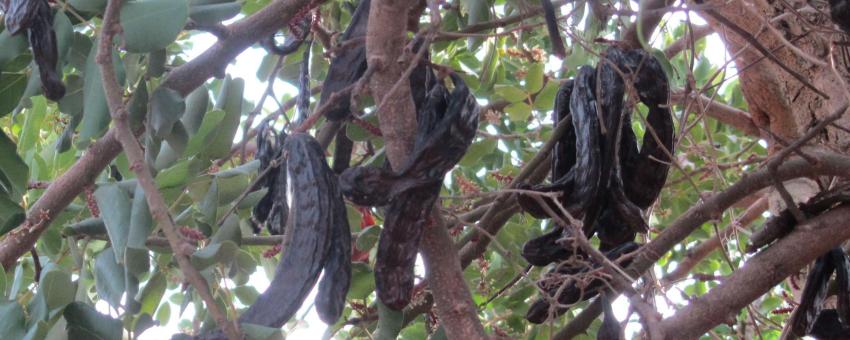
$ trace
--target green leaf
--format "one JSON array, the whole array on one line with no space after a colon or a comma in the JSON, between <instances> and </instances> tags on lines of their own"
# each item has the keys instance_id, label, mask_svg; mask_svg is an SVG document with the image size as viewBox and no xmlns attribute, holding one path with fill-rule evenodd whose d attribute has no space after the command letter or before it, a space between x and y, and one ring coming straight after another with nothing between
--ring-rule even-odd
<instances>
[{"instance_id":1,"label":"green leaf","mask_svg":"<svg viewBox=\"0 0 850 340\"><path fill-rule=\"evenodd\" d=\"M0 118L12 112L17 106L20 101L26 87L28 78L26 73L2 73L0 76ZM0 46L4 46L2 50L6 48L4 44L0 38ZM2 55L0 55L0 59L2 59Z\"/></svg>"},{"instance_id":2,"label":"green leaf","mask_svg":"<svg viewBox=\"0 0 850 340\"><path fill-rule=\"evenodd\" d=\"M140 294L141 307L139 313L153 314L156 310L160 303L167 287L167 282L164 275L161 271L155 271L152 277L148 281Z\"/></svg>"},{"instance_id":3,"label":"green leaf","mask_svg":"<svg viewBox=\"0 0 850 340\"><path fill-rule=\"evenodd\" d=\"M404 316L402 312L391 309L379 301L377 301L379 318L378 325L373 337L374 340L393 340L397 338L402 329Z\"/></svg>"},{"instance_id":4,"label":"green leaf","mask_svg":"<svg viewBox=\"0 0 850 340\"><path fill-rule=\"evenodd\" d=\"M45 119L47 111L46 99L41 96L31 98L32 104L32 108L28 110L18 144L18 150L24 155L26 151L33 150L38 140L41 129L45 124Z\"/></svg>"},{"instance_id":5,"label":"green leaf","mask_svg":"<svg viewBox=\"0 0 850 340\"><path fill-rule=\"evenodd\" d=\"M528 98L528 94L523 90L517 87L508 85L503 85L499 84L494 86L494 92L500 97L506 100L511 103L521 102Z\"/></svg>"},{"instance_id":6,"label":"green leaf","mask_svg":"<svg viewBox=\"0 0 850 340\"><path fill-rule=\"evenodd\" d=\"M210 134L214 132L218 126L226 116L225 112L221 110L213 110L203 116L203 120L196 132L189 140L188 145L184 153L188 157L196 155L203 151L206 146L207 140Z\"/></svg>"},{"instance_id":7,"label":"green leaf","mask_svg":"<svg viewBox=\"0 0 850 340\"><path fill-rule=\"evenodd\" d=\"M485 139L478 142L471 144L467 151L467 152L458 164L463 167L467 167L476 165L483 157L494 152L496 148L497 144L496 139Z\"/></svg>"},{"instance_id":8,"label":"green leaf","mask_svg":"<svg viewBox=\"0 0 850 340\"><path fill-rule=\"evenodd\" d=\"M4 64L8 63L16 58L25 51L26 51L29 45L25 34L18 34L14 36L10 35L8 31L4 30L0 34L0 46L4 46L0 51L0 68L3 68Z\"/></svg>"},{"instance_id":9,"label":"green leaf","mask_svg":"<svg viewBox=\"0 0 850 340\"><path fill-rule=\"evenodd\" d=\"M185 25L188 17L188 5L186 0L139 0L123 3L120 14L120 23L123 29L123 35L127 52L144 53L156 51L164 48L174 41Z\"/></svg>"},{"instance_id":10,"label":"green leaf","mask_svg":"<svg viewBox=\"0 0 850 340\"><path fill-rule=\"evenodd\" d=\"M368 251L372 249L378 241L381 229L377 226L371 226L364 229L358 234L355 245L358 250L364 251Z\"/></svg>"},{"instance_id":11,"label":"green leaf","mask_svg":"<svg viewBox=\"0 0 850 340\"><path fill-rule=\"evenodd\" d=\"M238 245L240 245L242 240L242 236L241 231L239 227L239 220L234 214L230 214L224 221L222 225L211 238L210 244L221 243L225 241L229 241L233 242Z\"/></svg>"},{"instance_id":12,"label":"green leaf","mask_svg":"<svg viewBox=\"0 0 850 340\"><path fill-rule=\"evenodd\" d=\"M22 339L25 335L27 330L26 325L26 319L22 306L15 301L0 301L0 313L3 317L0 320L0 332L5 338L14 339Z\"/></svg>"},{"instance_id":13,"label":"green leaf","mask_svg":"<svg viewBox=\"0 0 850 340\"><path fill-rule=\"evenodd\" d=\"M148 115L149 95L146 82L142 81L136 88L128 106L129 118L131 128L136 129L143 126L144 122Z\"/></svg>"},{"instance_id":14,"label":"green leaf","mask_svg":"<svg viewBox=\"0 0 850 340\"><path fill-rule=\"evenodd\" d=\"M183 97L176 91L172 89L160 86L153 93L150 100L151 110L149 118L150 126L154 135L159 138L164 138L170 135L174 125L183 115L186 106Z\"/></svg>"},{"instance_id":15,"label":"green leaf","mask_svg":"<svg viewBox=\"0 0 850 340\"><path fill-rule=\"evenodd\" d=\"M68 3L76 9L81 11L90 12L99 12L103 10L107 4L107 0L69 0Z\"/></svg>"},{"instance_id":16,"label":"green leaf","mask_svg":"<svg viewBox=\"0 0 850 340\"><path fill-rule=\"evenodd\" d=\"M249 306L253 304L257 299L260 295L256 288L249 286L239 286L235 288L234 287L233 292L242 304Z\"/></svg>"},{"instance_id":17,"label":"green leaf","mask_svg":"<svg viewBox=\"0 0 850 340\"><path fill-rule=\"evenodd\" d=\"M64 307L68 304L74 301L75 289L75 284L72 283L70 274L54 267L53 269L46 272L42 276L39 286L39 293L43 295L49 312L54 311Z\"/></svg>"},{"instance_id":18,"label":"green leaf","mask_svg":"<svg viewBox=\"0 0 850 340\"><path fill-rule=\"evenodd\" d=\"M83 119L81 123L80 133L77 143L77 147L81 149L87 147L93 139L99 138L106 130L111 120L102 83L102 77L99 66L96 61L97 48L91 48L86 63L85 69L83 94L84 98L84 110ZM119 83L123 85L125 76L123 64L117 52L113 48L113 63ZM97 46L97 39L94 46Z\"/></svg>"},{"instance_id":19,"label":"green leaf","mask_svg":"<svg viewBox=\"0 0 850 340\"><path fill-rule=\"evenodd\" d=\"M98 186L94 194L96 201L101 213L112 247L115 257L115 262L119 263L123 263L124 257L124 252L126 248L130 225L130 220L132 205L126 191L120 188L119 184L111 183Z\"/></svg>"},{"instance_id":20,"label":"green leaf","mask_svg":"<svg viewBox=\"0 0 850 340\"><path fill-rule=\"evenodd\" d=\"M209 92L206 85L201 85L189 94L185 100L186 104L186 109L181 121L189 134L194 135L200 128L208 110L209 100ZM218 123L217 121L213 126Z\"/></svg>"},{"instance_id":21,"label":"green leaf","mask_svg":"<svg viewBox=\"0 0 850 340\"><path fill-rule=\"evenodd\" d=\"M130 228L127 239L127 246L140 249L145 249L145 243L151 231L153 224L152 217L149 210L144 191L141 186L141 184L137 184L134 192L131 209L130 222Z\"/></svg>"},{"instance_id":22,"label":"green leaf","mask_svg":"<svg viewBox=\"0 0 850 340\"><path fill-rule=\"evenodd\" d=\"M539 93L535 96L533 105L535 109L542 111L548 111L553 109L555 100L560 84L555 81L549 81Z\"/></svg>"},{"instance_id":23,"label":"green leaf","mask_svg":"<svg viewBox=\"0 0 850 340\"><path fill-rule=\"evenodd\" d=\"M189 8L189 17L194 21L202 25L212 25L232 18L239 14L241 10L241 4L236 2L231 2L227 3L220 3L197 5L192 3Z\"/></svg>"},{"instance_id":24,"label":"green leaf","mask_svg":"<svg viewBox=\"0 0 850 340\"><path fill-rule=\"evenodd\" d=\"M503 110L508 114L511 121L518 122L522 122L527 121L531 114L532 109L531 106L526 103L522 102L517 102L509 105Z\"/></svg>"},{"instance_id":25,"label":"green leaf","mask_svg":"<svg viewBox=\"0 0 850 340\"><path fill-rule=\"evenodd\" d=\"M202 156L207 159L216 159L224 157L228 155L237 130L242 112L244 84L244 80L240 78L232 79L228 76L223 83L215 108L223 110L226 114L219 125L207 136L205 146L201 152Z\"/></svg>"},{"instance_id":26,"label":"green leaf","mask_svg":"<svg viewBox=\"0 0 850 340\"><path fill-rule=\"evenodd\" d=\"M64 311L63 316L67 322L68 332L68 339L88 339L105 340L122 339L122 322L105 315L98 313L93 307L80 302L74 302L67 306Z\"/></svg>"},{"instance_id":27,"label":"green leaf","mask_svg":"<svg viewBox=\"0 0 850 340\"><path fill-rule=\"evenodd\" d=\"M23 223L26 217L26 212L21 206L10 200L5 194L0 194L0 236L4 235L22 223Z\"/></svg>"},{"instance_id":28,"label":"green leaf","mask_svg":"<svg viewBox=\"0 0 850 340\"><path fill-rule=\"evenodd\" d=\"M242 324L242 330L248 340L284 340L285 338L279 328L272 328L253 324L249 324L245 323L247 324Z\"/></svg>"},{"instance_id":29,"label":"green leaf","mask_svg":"<svg viewBox=\"0 0 850 340\"><path fill-rule=\"evenodd\" d=\"M544 75L545 65L541 63L534 63L529 66L525 80L525 88L528 93L536 93L543 88L544 80Z\"/></svg>"},{"instance_id":30,"label":"green leaf","mask_svg":"<svg viewBox=\"0 0 850 340\"><path fill-rule=\"evenodd\" d=\"M98 254L95 258L95 264L94 269L96 290L100 298L106 301L116 308L121 307L121 298L125 291L125 281L124 268L116 262L115 255L111 246Z\"/></svg>"},{"instance_id":31,"label":"green leaf","mask_svg":"<svg viewBox=\"0 0 850 340\"><path fill-rule=\"evenodd\" d=\"M27 186L29 178L29 170L27 166L17 154L15 143L10 139L0 129L0 195L4 195L16 203L27 190Z\"/></svg>"},{"instance_id":32,"label":"green leaf","mask_svg":"<svg viewBox=\"0 0 850 340\"><path fill-rule=\"evenodd\" d=\"M222 241L224 242L211 244L204 248L195 252L191 257L192 265L199 270L203 270L217 263L227 262L233 260L235 255L239 249L235 243L231 241Z\"/></svg>"},{"instance_id":33,"label":"green leaf","mask_svg":"<svg viewBox=\"0 0 850 340\"><path fill-rule=\"evenodd\" d=\"M192 162L191 160L184 160L158 173L155 179L160 189L164 189L176 187L183 185L189 179Z\"/></svg>"},{"instance_id":34,"label":"green leaf","mask_svg":"<svg viewBox=\"0 0 850 340\"><path fill-rule=\"evenodd\" d=\"M375 291L374 273L369 265L361 262L352 263L352 275L350 287L347 296L348 299L364 299L366 298Z\"/></svg>"}]
</instances>

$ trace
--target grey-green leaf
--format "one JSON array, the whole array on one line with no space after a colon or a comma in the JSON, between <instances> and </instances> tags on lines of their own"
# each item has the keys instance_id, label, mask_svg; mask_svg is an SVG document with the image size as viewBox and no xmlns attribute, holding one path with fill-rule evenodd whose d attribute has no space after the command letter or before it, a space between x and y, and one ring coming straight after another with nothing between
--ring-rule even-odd
<instances>
[{"instance_id":1,"label":"grey-green leaf","mask_svg":"<svg viewBox=\"0 0 850 340\"><path fill-rule=\"evenodd\" d=\"M126 2L121 8L120 21L124 35L125 47L129 52L144 53L156 51L164 48L174 41L185 25L188 17L188 5L186 0L142 0Z\"/></svg>"},{"instance_id":2,"label":"grey-green leaf","mask_svg":"<svg viewBox=\"0 0 850 340\"><path fill-rule=\"evenodd\" d=\"M125 247L126 249L130 225L130 220L132 205L126 191L120 188L119 184L111 183L98 186L94 194L98 206L101 212L101 216L106 226L108 235L114 249L115 259L116 263L123 263Z\"/></svg>"},{"instance_id":3,"label":"grey-green leaf","mask_svg":"<svg viewBox=\"0 0 850 340\"><path fill-rule=\"evenodd\" d=\"M63 315L67 323L69 339L96 339L109 340L122 338L122 325L120 321L99 313L93 307L80 302L74 302L65 308Z\"/></svg>"}]
</instances>

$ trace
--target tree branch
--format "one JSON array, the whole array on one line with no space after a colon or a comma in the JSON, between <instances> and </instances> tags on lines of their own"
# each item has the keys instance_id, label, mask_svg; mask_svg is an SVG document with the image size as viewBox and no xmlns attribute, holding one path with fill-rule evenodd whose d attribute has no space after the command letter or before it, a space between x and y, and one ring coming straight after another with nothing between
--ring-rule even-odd
<instances>
[{"instance_id":1,"label":"tree branch","mask_svg":"<svg viewBox=\"0 0 850 340\"><path fill-rule=\"evenodd\" d=\"M727 189L708 198L703 202L693 206L678 218L658 236L638 250L633 261L626 269L626 273L634 277L640 276L652 267L661 257L686 238L704 223L717 218L727 209L738 201L757 191L772 185L774 180L785 181L800 177L815 176L847 176L850 171L850 157L830 152L819 150L813 150L806 153L817 162L813 164L799 157L789 159L777 167L775 172L763 168L744 177ZM579 320L593 320L601 311L598 298L575 318ZM565 329L573 331L579 327L568 325Z\"/></svg>"},{"instance_id":2,"label":"tree branch","mask_svg":"<svg viewBox=\"0 0 850 340\"><path fill-rule=\"evenodd\" d=\"M731 126L751 136L760 137L760 131L748 112L736 108L716 101L704 95L693 93L688 94L688 100L693 100L699 107L692 106L693 110L699 111L699 113L705 112L705 114L719 121L724 124ZM680 90L675 90L671 92L671 102L681 102L685 97L684 91Z\"/></svg>"},{"instance_id":3,"label":"tree branch","mask_svg":"<svg viewBox=\"0 0 850 340\"><path fill-rule=\"evenodd\" d=\"M705 295L692 300L675 314L661 322L660 326L667 338L695 338L708 331L716 325L721 323L778 284L787 277L796 273L804 266L850 237L850 229L847 224L850 219L850 207L843 206L816 217L801 225L797 226L793 232L766 249L757 254Z\"/></svg>"}]
</instances>

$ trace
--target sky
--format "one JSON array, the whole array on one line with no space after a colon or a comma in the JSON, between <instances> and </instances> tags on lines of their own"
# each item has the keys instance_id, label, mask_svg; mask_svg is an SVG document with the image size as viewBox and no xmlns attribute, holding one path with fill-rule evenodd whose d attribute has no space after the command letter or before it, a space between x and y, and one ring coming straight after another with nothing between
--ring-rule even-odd
<instances>
[{"instance_id":1,"label":"sky","mask_svg":"<svg viewBox=\"0 0 850 340\"><path fill-rule=\"evenodd\" d=\"M239 77L245 79L245 99L251 103L257 103L268 85L256 77L257 67L261 63L267 52L261 48L253 47L240 54L227 69L227 73L233 77ZM286 330L286 336L291 339L321 339L327 327L319 319L311 303L316 293L315 288L310 294L296 317L304 316L304 321L291 330ZM153 327L144 332L138 339L145 340L160 340L169 338L179 331L177 325L181 319L191 320L194 314L194 308L190 305L182 316L178 317L179 306L172 304L170 321L166 325ZM713 65L724 64L728 57L717 34L711 34L707 39L706 56ZM193 47L186 51L185 59L191 60L216 42L216 38L210 34L193 34L192 41ZM270 283L262 270L258 270L251 276L249 283L262 293ZM614 315L620 320L626 319L628 311L628 303L622 296L613 302ZM285 93L293 96L297 94L297 88L276 80L274 87L275 94L279 97ZM546 71L551 72L560 69L562 61L553 55L547 62ZM658 298L657 303L664 318L673 314L673 309L668 307L663 298ZM641 328L634 314L626 330L626 335L634 334ZM684 13L673 13L669 19L672 24L685 20ZM264 105L267 112L275 110L278 105L268 99ZM97 304L98 310L105 313L109 311L108 305L102 301ZM669 298L676 303L682 303L679 294L670 294ZM703 25L704 21L692 15L692 22L697 25ZM178 291L167 291L163 300L167 299ZM417 260L417 272L422 275L421 261ZM734 72L734 67L730 66L729 71ZM242 136L241 132L236 136Z\"/></svg>"}]
</instances>

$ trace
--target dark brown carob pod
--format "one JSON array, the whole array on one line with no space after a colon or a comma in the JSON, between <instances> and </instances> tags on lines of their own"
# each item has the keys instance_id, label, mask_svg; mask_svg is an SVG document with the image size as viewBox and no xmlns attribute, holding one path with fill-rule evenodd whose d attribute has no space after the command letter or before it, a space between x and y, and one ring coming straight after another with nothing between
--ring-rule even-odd
<instances>
[{"instance_id":1,"label":"dark brown carob pod","mask_svg":"<svg viewBox=\"0 0 850 340\"><path fill-rule=\"evenodd\" d=\"M283 45L279 45L275 44L274 33L261 41L261 45L270 53L281 56L285 56L293 53L297 51L310 33L312 22L312 17L310 14L306 14L296 25L290 26L290 33L287 37Z\"/></svg>"},{"instance_id":2,"label":"dark brown carob pod","mask_svg":"<svg viewBox=\"0 0 850 340\"><path fill-rule=\"evenodd\" d=\"M253 210L253 228L255 233L259 233L262 225L265 225L272 235L279 235L283 233L282 227L285 226L289 211L286 196L286 187L287 183L285 160L280 157L282 148L286 138L286 133L275 131L270 121L263 121L259 126L256 140L257 148L255 156L260 162L258 173L266 172L263 178L257 181L254 190L266 188L267 192L255 206ZM277 165L276 161L282 163Z\"/></svg>"},{"instance_id":3,"label":"dark brown carob pod","mask_svg":"<svg viewBox=\"0 0 850 340\"><path fill-rule=\"evenodd\" d=\"M567 210L576 218L595 217L601 208L600 191L602 182L601 173L602 159L601 155L600 124L598 116L595 94L596 86L596 72L594 68L587 66L583 66L578 70L570 102L571 115L577 138L575 143L576 147L575 182L573 191L569 193ZM593 224L592 220L585 219L585 234Z\"/></svg>"},{"instance_id":4,"label":"dark brown carob pod","mask_svg":"<svg viewBox=\"0 0 850 340\"><path fill-rule=\"evenodd\" d=\"M565 233L569 233L564 228L558 227L553 230L543 235L528 241L524 244L521 255L529 264L542 267L552 263L563 261L573 256L574 252L569 250L558 242L565 237Z\"/></svg>"},{"instance_id":5,"label":"dark brown carob pod","mask_svg":"<svg viewBox=\"0 0 850 340\"><path fill-rule=\"evenodd\" d=\"M5 11L5 26L9 33L14 35L23 31L27 32L29 42L32 49L35 63L37 65L43 92L45 97L55 102L65 96L65 88L60 75L57 71L58 57L57 41L53 27L53 13L47 0L10 0Z\"/></svg>"},{"instance_id":6,"label":"dark brown carob pod","mask_svg":"<svg viewBox=\"0 0 850 340\"><path fill-rule=\"evenodd\" d=\"M414 277L413 267L422 233L438 196L443 177L464 155L477 131L479 109L474 98L460 77L452 73L454 89L450 94L441 82L435 84L418 113L418 129L412 156L396 173L386 168L368 167L356 167L345 170L340 177L342 193L357 205L386 206L384 225L380 236L375 267L376 288L379 299L390 308L401 309L409 303L413 289Z\"/></svg>"},{"instance_id":7,"label":"dark brown carob pod","mask_svg":"<svg viewBox=\"0 0 850 340\"><path fill-rule=\"evenodd\" d=\"M330 99L331 95L344 89L358 80L365 72L367 68L366 58L365 41L370 5L370 0L361 0L351 17L349 25L339 39L341 46L337 48L335 55L331 60L327 75L323 83L319 104L320 106ZM350 117L349 100L342 100L326 111L326 118L333 121L343 120Z\"/></svg>"},{"instance_id":8,"label":"dark brown carob pod","mask_svg":"<svg viewBox=\"0 0 850 340\"><path fill-rule=\"evenodd\" d=\"M333 194L339 199L334 199L336 204L332 207L336 210L333 215L335 221L331 227L331 243L327 261L324 267L323 276L319 284L319 290L315 301L317 313L322 321L329 325L335 324L340 317L345 306L346 296L349 289L351 278L351 233L348 222L346 209L338 188Z\"/></svg>"},{"instance_id":9,"label":"dark brown carob pod","mask_svg":"<svg viewBox=\"0 0 850 340\"><path fill-rule=\"evenodd\" d=\"M805 284L800 302L788 322L791 324L791 329L794 334L801 337L810 333L817 317L823 308L823 303L827 294L827 288L830 277L835 269L831 256L827 253L816 260L810 269Z\"/></svg>"},{"instance_id":10,"label":"dark brown carob pod","mask_svg":"<svg viewBox=\"0 0 850 340\"><path fill-rule=\"evenodd\" d=\"M327 265L329 271L334 269L334 273L326 275L326 280L347 281L350 277L350 261L344 261L351 254L343 249L330 250L332 246L339 248L341 243L350 244L346 212L336 177L327 165L322 148L317 141L307 134L298 133L288 136L283 145L283 154L287 158L285 175L289 178L286 190L292 205L289 218L290 223L285 233L282 257L270 286L240 318L240 322L280 328L298 309L317 280L323 268ZM322 301L322 318L332 324L338 316L348 287L348 282L327 282L323 281L317 301Z\"/></svg>"}]
</instances>

